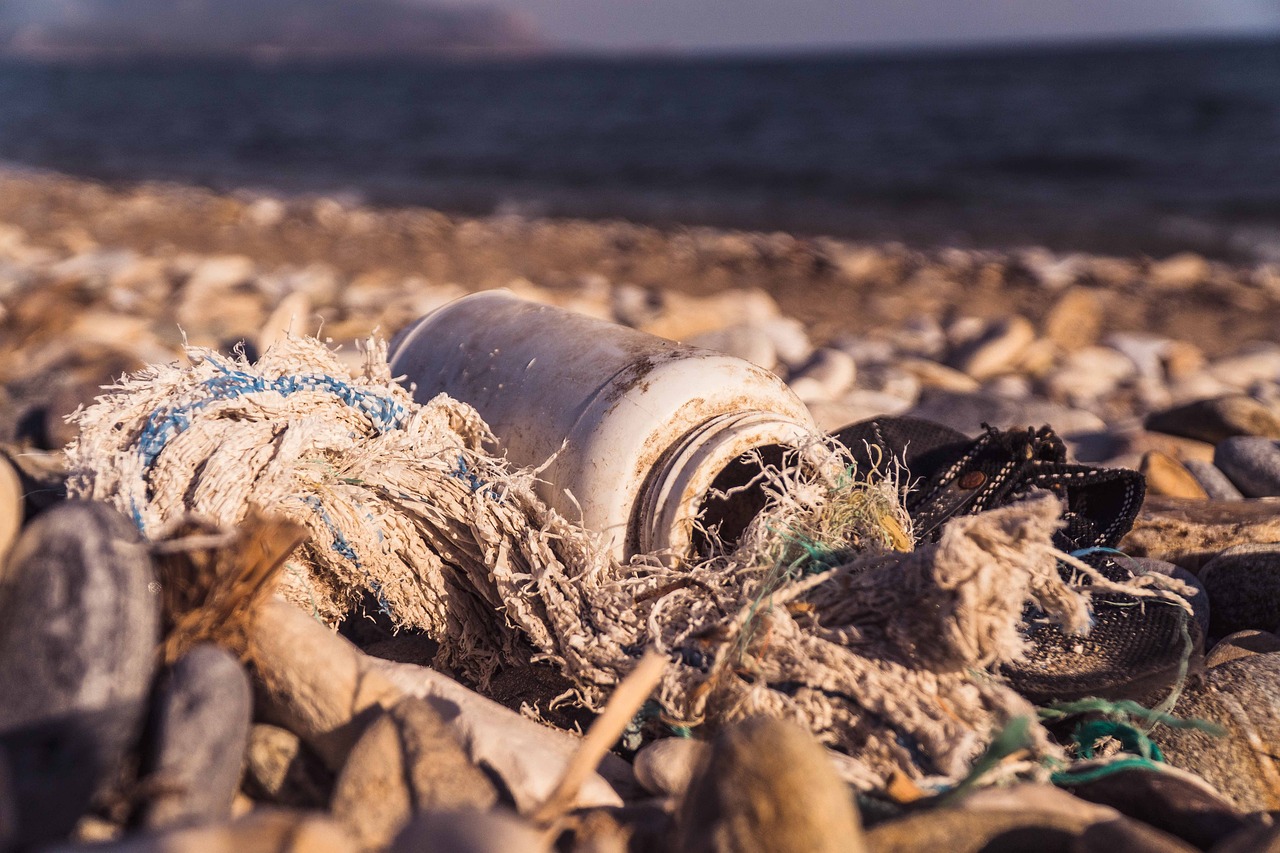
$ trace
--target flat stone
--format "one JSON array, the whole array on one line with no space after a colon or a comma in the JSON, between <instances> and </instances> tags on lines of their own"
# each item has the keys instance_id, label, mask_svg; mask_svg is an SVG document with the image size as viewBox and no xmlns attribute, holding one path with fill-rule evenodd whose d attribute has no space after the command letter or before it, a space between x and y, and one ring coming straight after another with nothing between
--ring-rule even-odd
<instances>
[{"instance_id":1,"label":"flat stone","mask_svg":"<svg viewBox=\"0 0 1280 853\"><path fill-rule=\"evenodd\" d=\"M1144 425L1147 429L1198 440L1214 444L1235 436L1260 436L1270 438L1280 438L1280 419L1267 407L1252 398L1241 395L1229 395L1210 399L1199 400L1147 415Z\"/></svg>"},{"instance_id":2,"label":"flat stone","mask_svg":"<svg viewBox=\"0 0 1280 853\"><path fill-rule=\"evenodd\" d=\"M1241 810L1248 812L1280 809L1280 787L1274 783L1280 776L1280 764L1272 751L1258 746L1280 742L1280 693L1275 689L1280 680L1280 653L1253 655L1217 665L1191 678L1171 713L1184 719L1199 719L1222 726L1227 734L1219 736L1192 728L1161 727L1159 741L1166 760L1172 765L1199 775Z\"/></svg>"},{"instance_id":3,"label":"flat stone","mask_svg":"<svg viewBox=\"0 0 1280 853\"><path fill-rule=\"evenodd\" d=\"M1182 464L1196 480L1209 498L1216 500L1241 500L1245 498L1242 494L1224 473L1210 462L1193 459L1184 459Z\"/></svg>"},{"instance_id":4,"label":"flat stone","mask_svg":"<svg viewBox=\"0 0 1280 853\"><path fill-rule=\"evenodd\" d=\"M1260 500L1228 501L1182 499L1153 496L1147 498L1133 526L1118 547L1127 554L1137 557L1150 557L1179 565L1195 573L1217 554L1236 545L1280 542L1280 501Z\"/></svg>"},{"instance_id":5,"label":"flat stone","mask_svg":"<svg viewBox=\"0 0 1280 853\"><path fill-rule=\"evenodd\" d=\"M1148 494L1182 498L1209 498L1208 494L1187 468L1175 459L1158 451L1149 451L1143 458L1139 470L1145 475Z\"/></svg>"},{"instance_id":6,"label":"flat stone","mask_svg":"<svg viewBox=\"0 0 1280 853\"><path fill-rule=\"evenodd\" d=\"M31 845L64 837L84 812L92 796L114 780L127 750L136 740L145 712L158 638L158 600L150 557L133 524L106 504L74 501L55 506L32 521L15 544L1 579L5 594L0 604L0 738L0 747L8 758L20 820L15 835L18 845Z\"/></svg>"},{"instance_id":7,"label":"flat stone","mask_svg":"<svg viewBox=\"0 0 1280 853\"><path fill-rule=\"evenodd\" d=\"M957 353L953 363L956 368L981 381L1016 369L1019 357L1035 339L1035 327L1027 320L1019 316L1013 316L992 324L983 336Z\"/></svg>"},{"instance_id":8,"label":"flat stone","mask_svg":"<svg viewBox=\"0 0 1280 853\"><path fill-rule=\"evenodd\" d=\"M910 407L910 403L894 396L873 391L863 391L859 390L848 395L840 401L832 402L818 401L807 404L818 427L825 432L832 432L844 426L878 416L898 414Z\"/></svg>"},{"instance_id":9,"label":"flat stone","mask_svg":"<svg viewBox=\"0 0 1280 853\"><path fill-rule=\"evenodd\" d=\"M839 779L828 756L811 734L793 723L760 717L725 726L712 744L710 755L692 779L678 818L676 851L687 853L822 853L829 851L862 851L866 849L850 789Z\"/></svg>"},{"instance_id":10,"label":"flat stone","mask_svg":"<svg viewBox=\"0 0 1280 853\"><path fill-rule=\"evenodd\" d=\"M1208 374L1213 378L1243 391L1259 381L1280 381L1280 347L1273 345L1265 345L1251 351L1216 360L1207 367Z\"/></svg>"},{"instance_id":11,"label":"flat stone","mask_svg":"<svg viewBox=\"0 0 1280 853\"><path fill-rule=\"evenodd\" d=\"M1045 380L1045 387L1053 399L1075 405L1079 405L1096 400L1116 391L1121 383L1135 375L1135 367L1128 357L1107 347L1089 346L1070 353L1059 368L1049 373Z\"/></svg>"},{"instance_id":12,"label":"flat stone","mask_svg":"<svg viewBox=\"0 0 1280 853\"><path fill-rule=\"evenodd\" d=\"M1190 252L1176 254L1157 262L1153 262L1148 269L1147 276L1148 282L1157 289L1180 291L1190 289L1208 277L1211 271L1209 263L1203 256Z\"/></svg>"},{"instance_id":13,"label":"flat stone","mask_svg":"<svg viewBox=\"0 0 1280 853\"><path fill-rule=\"evenodd\" d=\"M1261 497L1280 496L1280 443L1266 438L1247 436L1225 439L1215 448L1214 463L1246 497L1256 498Z\"/></svg>"},{"instance_id":14,"label":"flat stone","mask_svg":"<svg viewBox=\"0 0 1280 853\"><path fill-rule=\"evenodd\" d=\"M793 318L780 316L758 322L755 326L767 336L772 343L778 362L790 369L797 369L809 361L814 352L814 347L802 322Z\"/></svg>"},{"instance_id":15,"label":"flat stone","mask_svg":"<svg viewBox=\"0 0 1280 853\"><path fill-rule=\"evenodd\" d=\"M164 674L152 709L146 772L157 792L142 809L141 824L147 828L158 829L222 821L230 818L232 803L240 782L242 758L246 750L252 713L252 694L247 675L233 654L213 644L200 644L190 650Z\"/></svg>"},{"instance_id":16,"label":"flat stone","mask_svg":"<svg viewBox=\"0 0 1280 853\"><path fill-rule=\"evenodd\" d=\"M1202 567L1198 573L1210 597L1213 634L1221 636L1248 629L1275 631L1280 625L1280 544L1268 545L1255 544L1238 546L1224 550Z\"/></svg>"},{"instance_id":17,"label":"flat stone","mask_svg":"<svg viewBox=\"0 0 1280 853\"><path fill-rule=\"evenodd\" d=\"M1253 655L1280 652L1280 637L1271 632L1249 629L1236 632L1225 637L1216 643L1205 658L1205 667L1212 667Z\"/></svg>"},{"instance_id":18,"label":"flat stone","mask_svg":"<svg viewBox=\"0 0 1280 853\"><path fill-rule=\"evenodd\" d=\"M980 383L969 375L940 363L924 358L903 358L896 361L896 367L916 377L922 387L961 392L974 392L980 388Z\"/></svg>"},{"instance_id":19,"label":"flat stone","mask_svg":"<svg viewBox=\"0 0 1280 853\"><path fill-rule=\"evenodd\" d=\"M697 769L708 756L711 747L705 742L690 738L673 737L657 740L647 745L635 756L634 769L637 780L650 793L662 796L679 796L683 795Z\"/></svg>"},{"instance_id":20,"label":"flat stone","mask_svg":"<svg viewBox=\"0 0 1280 853\"><path fill-rule=\"evenodd\" d=\"M1106 426L1103 420L1092 413L1038 400L1017 401L980 393L965 394L928 389L923 392L919 402L904 414L944 424L971 435L981 432L983 422L1000 429L1051 426L1061 435L1102 431Z\"/></svg>"}]
</instances>

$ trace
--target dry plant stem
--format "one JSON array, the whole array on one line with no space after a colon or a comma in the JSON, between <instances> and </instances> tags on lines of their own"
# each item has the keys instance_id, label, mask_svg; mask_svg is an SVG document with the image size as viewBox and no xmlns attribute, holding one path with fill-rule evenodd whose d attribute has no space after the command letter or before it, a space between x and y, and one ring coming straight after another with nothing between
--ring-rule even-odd
<instances>
[{"instance_id":1,"label":"dry plant stem","mask_svg":"<svg viewBox=\"0 0 1280 853\"><path fill-rule=\"evenodd\" d=\"M578 750L574 755L553 792L532 816L534 823L549 824L564 814L575 800L581 786L618 739L657 685L667 666L667 658L650 648L614 691L600 716L591 725Z\"/></svg>"}]
</instances>

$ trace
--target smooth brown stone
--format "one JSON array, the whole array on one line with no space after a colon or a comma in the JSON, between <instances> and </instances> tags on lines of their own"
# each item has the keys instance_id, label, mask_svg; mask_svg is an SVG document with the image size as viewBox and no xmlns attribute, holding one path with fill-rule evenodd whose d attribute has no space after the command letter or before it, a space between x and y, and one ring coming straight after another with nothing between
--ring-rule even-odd
<instances>
[{"instance_id":1,"label":"smooth brown stone","mask_svg":"<svg viewBox=\"0 0 1280 853\"><path fill-rule=\"evenodd\" d=\"M1239 631L1224 638L1215 644L1204 660L1206 668L1220 665L1235 660L1257 654L1280 652L1280 636L1270 632L1252 629Z\"/></svg>"},{"instance_id":2,"label":"smooth brown stone","mask_svg":"<svg viewBox=\"0 0 1280 853\"><path fill-rule=\"evenodd\" d=\"M1229 395L1220 397L1195 401L1148 415L1145 420L1146 429L1216 444L1233 436L1257 436L1280 439L1280 420L1270 408L1250 397L1243 395Z\"/></svg>"},{"instance_id":3,"label":"smooth brown stone","mask_svg":"<svg viewBox=\"0 0 1280 853\"><path fill-rule=\"evenodd\" d=\"M1140 470L1146 478L1147 493L1151 495L1192 499L1207 499L1208 495L1198 481L1185 466L1172 457L1158 451L1150 451L1143 456Z\"/></svg>"}]
</instances>

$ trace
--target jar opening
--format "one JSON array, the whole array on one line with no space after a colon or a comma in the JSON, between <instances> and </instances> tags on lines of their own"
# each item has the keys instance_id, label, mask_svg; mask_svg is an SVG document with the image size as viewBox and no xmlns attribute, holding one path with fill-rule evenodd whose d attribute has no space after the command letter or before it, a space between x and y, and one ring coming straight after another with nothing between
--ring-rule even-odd
<instances>
[{"instance_id":1,"label":"jar opening","mask_svg":"<svg viewBox=\"0 0 1280 853\"><path fill-rule=\"evenodd\" d=\"M768 499L764 486L764 470L771 467L781 468L788 453L794 454L794 449L777 443L758 447L733 459L717 474L700 502L691 538L691 551L696 558L705 559L730 551L735 547L748 526L766 506Z\"/></svg>"}]
</instances>

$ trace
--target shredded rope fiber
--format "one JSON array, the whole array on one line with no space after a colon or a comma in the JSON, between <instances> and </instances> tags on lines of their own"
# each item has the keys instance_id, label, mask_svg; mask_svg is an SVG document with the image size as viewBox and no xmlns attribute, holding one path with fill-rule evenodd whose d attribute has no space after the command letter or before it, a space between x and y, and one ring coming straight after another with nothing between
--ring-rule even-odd
<instances>
[{"instance_id":1,"label":"shredded rope fiber","mask_svg":"<svg viewBox=\"0 0 1280 853\"><path fill-rule=\"evenodd\" d=\"M370 594L395 625L422 629L441 645L436 663L484 684L498 668L549 662L571 681L575 701L596 710L650 646L670 660L656 695L659 720L677 730L708 727L761 712L797 720L843 754L845 777L861 790L877 790L898 774L944 787L965 779L974 763L1015 720L1026 720L1025 764L1047 778L1044 761L1061 757L1030 705L993 673L1024 652L1017 625L1028 602L1072 632L1088 630L1090 590L1121 589L1130 595L1181 598L1153 586L1113 584L1050 545L1062 509L1047 492L1008 507L950 521L938 542L910 552L910 527L892 475L869 482L841 448L818 437L805 454L826 453L831 465L764 467L759 485L771 500L732 549L678 567L642 557L622 565L610 558L596 535L550 510L535 494L536 471L515 469L493 454L494 438L473 408L442 395L421 406L390 376L385 343L369 341L361 370L349 370L317 339L289 337L272 346L255 364L191 347L186 365L154 366L123 380L74 418L81 433L68 449L71 496L110 501L154 538L192 516L230 527L253 512L279 515L304 526L311 536L288 565L279 590L291 601L332 625ZM1081 566L1082 582L1063 581L1058 561Z\"/></svg>"}]
</instances>

